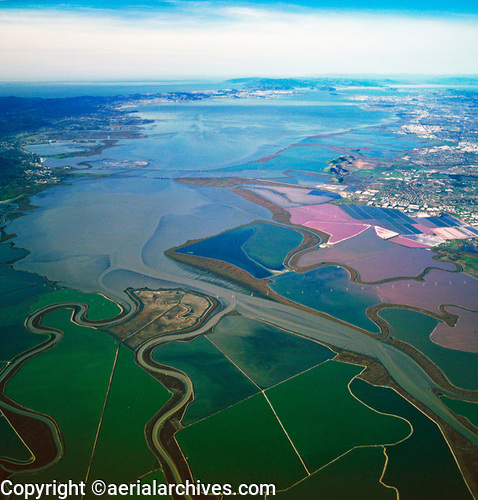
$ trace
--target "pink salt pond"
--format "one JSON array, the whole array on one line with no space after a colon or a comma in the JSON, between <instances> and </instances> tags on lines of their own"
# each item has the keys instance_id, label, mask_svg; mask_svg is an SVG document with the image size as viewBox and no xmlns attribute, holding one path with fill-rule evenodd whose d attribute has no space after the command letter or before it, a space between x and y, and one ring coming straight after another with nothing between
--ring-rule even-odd
<instances>
[{"instance_id":1,"label":"pink salt pond","mask_svg":"<svg viewBox=\"0 0 478 500\"><path fill-rule=\"evenodd\" d=\"M407 247L412 248L430 248L430 245L428 245L424 243L418 241L412 240L402 236L397 236L397 237L389 239L388 241Z\"/></svg>"},{"instance_id":2,"label":"pink salt pond","mask_svg":"<svg viewBox=\"0 0 478 500\"><path fill-rule=\"evenodd\" d=\"M319 205L314 205L289 208L288 210L291 215L291 223L301 225L322 231L330 235L329 243L337 243L346 239L351 238L361 233L371 226L359 223L335 205L323 204Z\"/></svg>"}]
</instances>

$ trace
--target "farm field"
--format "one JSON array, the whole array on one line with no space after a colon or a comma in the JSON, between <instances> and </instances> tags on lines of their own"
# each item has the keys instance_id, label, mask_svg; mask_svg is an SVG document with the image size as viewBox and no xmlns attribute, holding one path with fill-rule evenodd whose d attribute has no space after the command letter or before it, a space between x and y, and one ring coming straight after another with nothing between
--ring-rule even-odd
<instances>
[{"instance_id":1,"label":"farm field","mask_svg":"<svg viewBox=\"0 0 478 500\"><path fill-rule=\"evenodd\" d=\"M275 484L279 499L471 500L478 496L478 335L478 279L473 270L478 250L476 162L477 97L474 78L416 79L335 77L313 78L236 78L224 81L182 81L175 81L0 84L0 282L0 478L16 484L85 481L88 491L97 478L110 484L170 486L198 481L206 485ZM267 29L267 23L299 18L299 13L263 10L259 17L251 17L257 7L212 10L211 5L184 9L190 21L176 25L185 35L195 17L202 15L200 45L211 24L238 18ZM182 8L172 3L159 24L167 25ZM128 37L139 13L132 10L121 33ZM153 34L158 21L153 17L146 24ZM171 500L189 500L190 495L175 493Z\"/></svg>"}]
</instances>

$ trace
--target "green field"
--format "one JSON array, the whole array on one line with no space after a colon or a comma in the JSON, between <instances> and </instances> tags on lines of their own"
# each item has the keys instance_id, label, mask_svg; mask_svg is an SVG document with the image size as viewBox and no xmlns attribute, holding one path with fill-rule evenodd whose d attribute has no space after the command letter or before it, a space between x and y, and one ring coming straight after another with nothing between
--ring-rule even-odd
<instances>
[{"instance_id":1,"label":"green field","mask_svg":"<svg viewBox=\"0 0 478 500\"><path fill-rule=\"evenodd\" d=\"M85 303L88 307L87 318L92 321L103 320L113 318L118 315L121 311L120 307L114 302L101 295L93 293L86 293L71 289L61 289L41 296L31 309L31 313L50 305L70 302Z\"/></svg>"},{"instance_id":2,"label":"green field","mask_svg":"<svg viewBox=\"0 0 478 500\"><path fill-rule=\"evenodd\" d=\"M396 500L396 491L379 483L386 461L383 447L368 447L354 449L336 461L307 478L288 490L278 494L277 498L281 500L308 500L312 499L323 500Z\"/></svg>"},{"instance_id":3,"label":"green field","mask_svg":"<svg viewBox=\"0 0 478 500\"><path fill-rule=\"evenodd\" d=\"M474 426L478 428L478 403L463 401L452 399L442 396L442 401L453 411L457 414L466 417Z\"/></svg>"},{"instance_id":4,"label":"green field","mask_svg":"<svg viewBox=\"0 0 478 500\"><path fill-rule=\"evenodd\" d=\"M335 353L326 347L307 339L302 338L261 322L236 315L224 317L215 328L214 334L209 335L210 339L252 379L262 388L267 388L321 363L335 356Z\"/></svg>"},{"instance_id":5,"label":"green field","mask_svg":"<svg viewBox=\"0 0 478 500\"><path fill-rule=\"evenodd\" d=\"M464 244L463 240L450 240L432 249L437 253L437 260L441 261L450 262L462 266L464 272L478 274L478 254L469 252L463 250Z\"/></svg>"},{"instance_id":6,"label":"green field","mask_svg":"<svg viewBox=\"0 0 478 500\"><path fill-rule=\"evenodd\" d=\"M1 412L0 413L0 458L6 458L7 460L18 461L26 461L31 458L31 454Z\"/></svg>"},{"instance_id":7,"label":"green field","mask_svg":"<svg viewBox=\"0 0 478 500\"><path fill-rule=\"evenodd\" d=\"M170 398L170 393L156 380L134 363L134 354L125 347L121 346L115 368L90 473L90 481L98 479L113 483L122 483L134 481L152 469L157 460L146 444L144 430L146 424Z\"/></svg>"},{"instance_id":8,"label":"green field","mask_svg":"<svg viewBox=\"0 0 478 500\"><path fill-rule=\"evenodd\" d=\"M391 389L373 386L361 380L354 380L350 386L353 394L366 404L379 411L401 416L410 422L413 428L413 434L406 440L394 446L387 447L387 453L389 460L383 480L384 483L396 487L399 491L401 500L413 500L429 498L434 499L464 499L471 500L471 496L462 478L453 456L436 424Z\"/></svg>"},{"instance_id":9,"label":"green field","mask_svg":"<svg viewBox=\"0 0 478 500\"><path fill-rule=\"evenodd\" d=\"M392 325L392 336L408 343L420 351L439 367L453 384L468 389L478 389L478 353L470 353L446 348L434 343L430 339L431 334L438 323L436 319L420 313L403 309L384 309L379 314Z\"/></svg>"},{"instance_id":10,"label":"green field","mask_svg":"<svg viewBox=\"0 0 478 500\"><path fill-rule=\"evenodd\" d=\"M286 488L306 476L305 470L285 435L277 420L262 394L253 397L180 431L177 435L178 441L190 465L195 479L207 483L231 484L235 487L242 483L275 483L278 488Z\"/></svg>"},{"instance_id":11,"label":"green field","mask_svg":"<svg viewBox=\"0 0 478 500\"><path fill-rule=\"evenodd\" d=\"M362 367L333 361L329 361L266 391L267 396L297 449L311 470L315 471L355 447L362 446L381 445L395 443L406 438L411 430L408 422L393 416L380 414L368 408L351 395L348 388L349 381L362 371Z\"/></svg>"},{"instance_id":12,"label":"green field","mask_svg":"<svg viewBox=\"0 0 478 500\"><path fill-rule=\"evenodd\" d=\"M104 402L115 355L116 347L114 340L107 335L93 328L84 328L70 322L71 310L63 309L52 312L44 317L43 324L64 331L63 339L53 348L29 360L7 385L6 395L27 407L47 414L55 418L60 426L65 445L65 455L59 463L41 475L41 482L56 479L60 481L74 480L79 481L84 479L87 470L98 425Z\"/></svg>"},{"instance_id":13,"label":"green field","mask_svg":"<svg viewBox=\"0 0 478 500\"><path fill-rule=\"evenodd\" d=\"M198 420L206 417L257 393L259 389L226 358L205 337L200 337L192 341L172 343L156 348L153 353L153 359L159 363L177 368L186 373L193 382L195 399L189 406L183 419L183 424L188 425Z\"/></svg>"}]
</instances>

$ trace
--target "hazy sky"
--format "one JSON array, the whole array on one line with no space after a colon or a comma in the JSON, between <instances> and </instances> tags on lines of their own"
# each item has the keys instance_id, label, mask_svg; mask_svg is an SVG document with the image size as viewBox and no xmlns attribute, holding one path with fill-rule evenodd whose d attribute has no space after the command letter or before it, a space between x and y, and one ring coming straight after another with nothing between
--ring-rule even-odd
<instances>
[{"instance_id":1,"label":"hazy sky","mask_svg":"<svg viewBox=\"0 0 478 500\"><path fill-rule=\"evenodd\" d=\"M141 5L132 5L126 0L101 0L101 8L97 0L69 4L47 1L41 3L16 0L0 0L0 77L1 81L157 79L170 77L243 76L310 76L326 74L398 74L402 73L435 74L478 74L478 2L452 1L403 0L398 11L389 0L345 0L339 4L333 0L318 1L298 0L294 4L284 3L189 1L164 2L144 0Z\"/></svg>"}]
</instances>

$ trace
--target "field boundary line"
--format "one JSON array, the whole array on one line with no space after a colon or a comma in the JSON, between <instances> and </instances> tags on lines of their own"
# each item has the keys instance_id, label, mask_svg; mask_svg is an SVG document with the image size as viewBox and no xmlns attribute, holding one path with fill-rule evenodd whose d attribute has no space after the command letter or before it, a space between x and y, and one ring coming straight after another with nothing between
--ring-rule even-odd
<instances>
[{"instance_id":1,"label":"field boundary line","mask_svg":"<svg viewBox=\"0 0 478 500\"><path fill-rule=\"evenodd\" d=\"M89 476L97 444L105 412L108 400L113 378L115 371L120 349L122 344L118 343L112 368L104 401L103 406L96 433L95 438L93 445L89 463L85 478L85 484L87 483ZM83 500L83 495L81 499Z\"/></svg>"}]
</instances>

